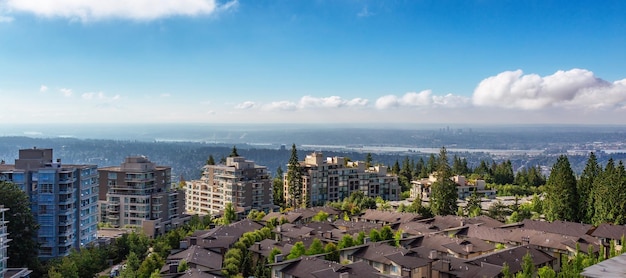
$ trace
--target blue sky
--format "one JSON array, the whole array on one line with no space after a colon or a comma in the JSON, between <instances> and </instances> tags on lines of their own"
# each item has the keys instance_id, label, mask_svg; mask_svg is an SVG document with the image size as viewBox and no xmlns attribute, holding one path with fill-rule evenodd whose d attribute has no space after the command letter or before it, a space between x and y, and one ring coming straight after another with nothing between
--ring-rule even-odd
<instances>
[{"instance_id":1,"label":"blue sky","mask_svg":"<svg viewBox=\"0 0 626 278\"><path fill-rule=\"evenodd\" d=\"M157 122L180 123L457 123L533 124L537 123L626 124L626 1L595 1L418 1L312 0L308 1L116 0L0 0L0 123L152 123Z\"/></svg>"}]
</instances>

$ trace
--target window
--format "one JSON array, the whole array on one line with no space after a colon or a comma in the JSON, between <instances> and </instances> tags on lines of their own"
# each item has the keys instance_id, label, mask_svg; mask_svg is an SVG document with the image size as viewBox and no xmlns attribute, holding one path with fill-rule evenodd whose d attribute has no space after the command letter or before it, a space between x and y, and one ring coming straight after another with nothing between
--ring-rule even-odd
<instances>
[{"instance_id":1,"label":"window","mask_svg":"<svg viewBox=\"0 0 626 278\"><path fill-rule=\"evenodd\" d=\"M54 184L40 184L38 190L39 188L39 193L53 193L54 188L53 185Z\"/></svg>"}]
</instances>

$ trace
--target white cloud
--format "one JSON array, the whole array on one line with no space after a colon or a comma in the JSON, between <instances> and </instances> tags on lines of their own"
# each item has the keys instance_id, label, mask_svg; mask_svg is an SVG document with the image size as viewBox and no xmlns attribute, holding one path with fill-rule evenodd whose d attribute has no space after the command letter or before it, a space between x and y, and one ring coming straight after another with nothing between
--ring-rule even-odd
<instances>
[{"instance_id":1,"label":"white cloud","mask_svg":"<svg viewBox=\"0 0 626 278\"><path fill-rule=\"evenodd\" d=\"M71 97L73 93L71 89L63 88L62 87L59 91L63 94L63 96L67 97Z\"/></svg>"},{"instance_id":2,"label":"white cloud","mask_svg":"<svg viewBox=\"0 0 626 278\"><path fill-rule=\"evenodd\" d=\"M344 99L338 96L334 96L318 98L310 96L305 96L300 99L298 106L300 108L313 108L317 107L328 108L351 107L359 106L363 106L367 105L368 101L367 99L357 98L349 100Z\"/></svg>"},{"instance_id":3,"label":"white cloud","mask_svg":"<svg viewBox=\"0 0 626 278\"><path fill-rule=\"evenodd\" d=\"M366 6L364 6L357 14L358 17L367 17L372 15L374 14L368 11L368 7Z\"/></svg>"},{"instance_id":4,"label":"white cloud","mask_svg":"<svg viewBox=\"0 0 626 278\"><path fill-rule=\"evenodd\" d=\"M250 109L255 107L257 105L254 102L250 101L245 101L245 102L238 104L234 107L237 109Z\"/></svg>"},{"instance_id":5,"label":"white cloud","mask_svg":"<svg viewBox=\"0 0 626 278\"><path fill-rule=\"evenodd\" d=\"M87 100L96 100L104 102L111 102L119 100L122 97L118 94L117 94L111 97L107 96L105 93L101 92L86 92L88 93L84 93L81 95L82 99Z\"/></svg>"},{"instance_id":6,"label":"white cloud","mask_svg":"<svg viewBox=\"0 0 626 278\"><path fill-rule=\"evenodd\" d=\"M237 0L230 1L223 4L219 4L214 0L97 0L56 0L52 1L30 0L6 0L5 6L9 10L16 12L24 12L33 14L44 17L60 17L74 20L78 19L84 22L115 18L146 21L161 18L175 16L195 16L208 15L234 7L238 4Z\"/></svg>"},{"instance_id":7,"label":"white cloud","mask_svg":"<svg viewBox=\"0 0 626 278\"><path fill-rule=\"evenodd\" d=\"M425 90L418 93L414 92L409 92L400 97L393 95L382 96L376 100L375 107L379 109L386 109L400 107L430 107L434 106L441 107L458 107L467 106L469 103L469 99L462 96L450 94L443 96L433 95L431 90Z\"/></svg>"},{"instance_id":8,"label":"white cloud","mask_svg":"<svg viewBox=\"0 0 626 278\"><path fill-rule=\"evenodd\" d=\"M48 89L48 87L44 85L41 85L39 91L42 92L46 92Z\"/></svg>"},{"instance_id":9,"label":"white cloud","mask_svg":"<svg viewBox=\"0 0 626 278\"><path fill-rule=\"evenodd\" d=\"M171 94L167 93L164 93L160 94L161 99L162 98L166 98L171 96Z\"/></svg>"},{"instance_id":10,"label":"white cloud","mask_svg":"<svg viewBox=\"0 0 626 278\"><path fill-rule=\"evenodd\" d=\"M297 104L293 102L287 101L276 101L264 106L265 109L270 110L274 110L293 111L298 109Z\"/></svg>"},{"instance_id":11,"label":"white cloud","mask_svg":"<svg viewBox=\"0 0 626 278\"><path fill-rule=\"evenodd\" d=\"M536 110L557 107L575 109L604 109L625 107L626 101L626 79L616 81L612 83L596 77L591 71L583 69L572 69L567 71L558 71L554 74L542 77L536 74L530 74L524 75L521 70L503 72L495 76L487 78L480 82L473 94L473 104L478 106L500 107L527 110Z\"/></svg>"}]
</instances>

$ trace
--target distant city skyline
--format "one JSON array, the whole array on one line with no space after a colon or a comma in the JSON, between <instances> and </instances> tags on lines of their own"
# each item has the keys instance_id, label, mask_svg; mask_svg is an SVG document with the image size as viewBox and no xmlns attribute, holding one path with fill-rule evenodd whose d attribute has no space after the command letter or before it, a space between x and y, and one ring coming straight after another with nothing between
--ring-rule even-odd
<instances>
[{"instance_id":1,"label":"distant city skyline","mask_svg":"<svg viewBox=\"0 0 626 278\"><path fill-rule=\"evenodd\" d=\"M427 123L494 124L626 124L626 2L616 0L596 1L360 1L354 0L318 1L109 0L62 0L42 2L38 0L0 0L0 122L5 124L44 123L328 123L423 124Z\"/></svg>"}]
</instances>

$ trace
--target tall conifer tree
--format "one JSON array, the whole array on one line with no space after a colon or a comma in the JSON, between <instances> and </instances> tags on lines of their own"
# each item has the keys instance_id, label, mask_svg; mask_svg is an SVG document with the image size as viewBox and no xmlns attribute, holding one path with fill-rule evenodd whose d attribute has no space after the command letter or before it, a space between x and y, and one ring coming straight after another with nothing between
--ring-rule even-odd
<instances>
[{"instance_id":1,"label":"tall conifer tree","mask_svg":"<svg viewBox=\"0 0 626 278\"><path fill-rule=\"evenodd\" d=\"M602 171L602 169L599 165L596 158L595 154L591 152L587 162L586 166L581 175L577 183L577 190L579 198L579 220L585 223L591 223L593 216L594 210L593 189L594 181L598 178Z\"/></svg>"},{"instance_id":2,"label":"tall conifer tree","mask_svg":"<svg viewBox=\"0 0 626 278\"><path fill-rule=\"evenodd\" d=\"M548 221L552 221L559 220L577 222L578 220L578 195L576 191L576 179L572 170L567 156L561 155L553 166L551 173L546 184L546 200L545 204L546 208L546 217Z\"/></svg>"},{"instance_id":3,"label":"tall conifer tree","mask_svg":"<svg viewBox=\"0 0 626 278\"><path fill-rule=\"evenodd\" d=\"M302 193L302 181L301 168L299 162L296 146L294 143L292 146L290 159L289 159L287 175L288 191L290 197L289 202L290 207L297 208L303 205L305 206L308 204L303 204Z\"/></svg>"},{"instance_id":4,"label":"tall conifer tree","mask_svg":"<svg viewBox=\"0 0 626 278\"><path fill-rule=\"evenodd\" d=\"M452 179L452 171L447 158L447 152L444 146L442 147L437 161L437 168L436 179L431 188L431 194L430 201L433 214L438 215L446 215L455 214L457 211L457 204L456 202L458 197L456 185Z\"/></svg>"}]
</instances>

